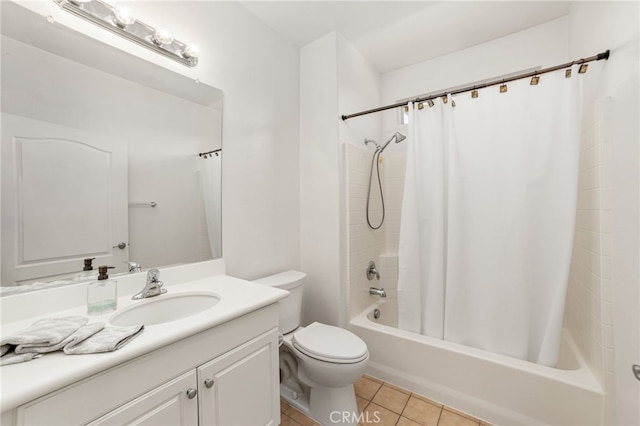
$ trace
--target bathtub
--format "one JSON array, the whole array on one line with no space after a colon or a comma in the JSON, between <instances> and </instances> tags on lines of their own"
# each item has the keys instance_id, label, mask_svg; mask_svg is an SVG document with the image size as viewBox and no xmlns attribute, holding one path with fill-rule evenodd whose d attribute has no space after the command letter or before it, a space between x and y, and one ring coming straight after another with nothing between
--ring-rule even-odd
<instances>
[{"instance_id":1,"label":"bathtub","mask_svg":"<svg viewBox=\"0 0 640 426\"><path fill-rule=\"evenodd\" d=\"M603 392L601 386L583 359L568 332L564 330L558 368L553 368L397 329L397 307L393 301L382 301L372 306L354 318L350 324L350 329L364 340L368 346L370 354L368 373L374 376L407 389L496 425L603 425ZM378 319L373 318L376 308L380 314Z\"/></svg>"}]
</instances>

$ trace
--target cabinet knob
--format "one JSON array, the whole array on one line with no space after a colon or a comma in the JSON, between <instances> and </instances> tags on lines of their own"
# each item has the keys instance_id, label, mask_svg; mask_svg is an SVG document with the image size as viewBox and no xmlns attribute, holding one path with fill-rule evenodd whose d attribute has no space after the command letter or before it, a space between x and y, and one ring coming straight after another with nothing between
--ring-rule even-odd
<instances>
[{"instance_id":1,"label":"cabinet knob","mask_svg":"<svg viewBox=\"0 0 640 426\"><path fill-rule=\"evenodd\" d=\"M214 380L210 378L209 378L204 381L204 383L206 388L210 389L214 384Z\"/></svg>"},{"instance_id":2,"label":"cabinet knob","mask_svg":"<svg viewBox=\"0 0 640 426\"><path fill-rule=\"evenodd\" d=\"M193 388L189 388L186 392L188 398L191 399L195 398L197 395L197 390Z\"/></svg>"}]
</instances>

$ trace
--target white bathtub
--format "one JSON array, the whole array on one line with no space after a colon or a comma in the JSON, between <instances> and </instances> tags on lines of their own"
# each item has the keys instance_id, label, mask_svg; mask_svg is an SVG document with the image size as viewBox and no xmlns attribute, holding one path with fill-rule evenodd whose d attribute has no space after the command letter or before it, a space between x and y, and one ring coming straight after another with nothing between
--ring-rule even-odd
<instances>
[{"instance_id":1,"label":"white bathtub","mask_svg":"<svg viewBox=\"0 0 640 426\"><path fill-rule=\"evenodd\" d=\"M370 354L368 373L496 425L602 425L603 392L601 386L589 369L566 330L563 335L563 340L558 368L553 368L397 329L397 309L394 302L383 301L372 306L351 321L351 330L363 339L368 346ZM380 309L380 319L374 319L373 309Z\"/></svg>"}]
</instances>

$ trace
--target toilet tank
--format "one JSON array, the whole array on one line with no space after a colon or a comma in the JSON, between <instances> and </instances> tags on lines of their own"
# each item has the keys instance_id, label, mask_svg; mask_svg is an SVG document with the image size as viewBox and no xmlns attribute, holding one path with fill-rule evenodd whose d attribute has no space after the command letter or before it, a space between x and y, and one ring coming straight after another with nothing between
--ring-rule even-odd
<instances>
[{"instance_id":1,"label":"toilet tank","mask_svg":"<svg viewBox=\"0 0 640 426\"><path fill-rule=\"evenodd\" d=\"M306 274L295 270L288 271L265 277L256 280L253 282L289 291L289 296L279 301L279 331L283 334L289 333L299 327L300 323L303 291L303 284Z\"/></svg>"}]
</instances>

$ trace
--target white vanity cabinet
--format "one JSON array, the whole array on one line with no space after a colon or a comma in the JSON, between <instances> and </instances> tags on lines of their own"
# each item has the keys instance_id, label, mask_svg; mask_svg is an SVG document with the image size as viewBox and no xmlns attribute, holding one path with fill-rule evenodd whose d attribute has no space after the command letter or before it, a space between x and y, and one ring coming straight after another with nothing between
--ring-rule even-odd
<instances>
[{"instance_id":1,"label":"white vanity cabinet","mask_svg":"<svg viewBox=\"0 0 640 426\"><path fill-rule=\"evenodd\" d=\"M191 371L145 394L90 423L89 426L126 425L147 425L151 426L166 425L198 426L198 424L196 379L195 371Z\"/></svg>"},{"instance_id":2,"label":"white vanity cabinet","mask_svg":"<svg viewBox=\"0 0 640 426\"><path fill-rule=\"evenodd\" d=\"M278 353L278 311L275 303L154 351L20 406L13 411L11 424L20 425L143 425L208 425L239 426L278 425L280 421Z\"/></svg>"},{"instance_id":3,"label":"white vanity cabinet","mask_svg":"<svg viewBox=\"0 0 640 426\"><path fill-rule=\"evenodd\" d=\"M279 421L279 370L272 367L274 357L271 336L266 336L216 359L197 368L199 413L200 425L217 426L278 425ZM272 395L274 382L276 386L276 397L278 405L274 408ZM275 357L277 363L277 343Z\"/></svg>"},{"instance_id":4,"label":"white vanity cabinet","mask_svg":"<svg viewBox=\"0 0 640 426\"><path fill-rule=\"evenodd\" d=\"M89 426L116 425L179 425L188 426L195 425L219 426L275 425L279 422L274 415L271 395L273 383L277 381L272 366L272 334L267 334L203 365L149 392L90 423Z\"/></svg>"}]
</instances>

